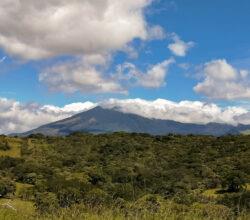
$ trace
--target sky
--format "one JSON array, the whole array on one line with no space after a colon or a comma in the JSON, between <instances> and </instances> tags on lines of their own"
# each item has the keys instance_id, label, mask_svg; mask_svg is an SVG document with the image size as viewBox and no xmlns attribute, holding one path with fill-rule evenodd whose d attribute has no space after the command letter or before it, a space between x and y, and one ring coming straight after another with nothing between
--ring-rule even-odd
<instances>
[{"instance_id":1,"label":"sky","mask_svg":"<svg viewBox=\"0 0 250 220\"><path fill-rule=\"evenodd\" d=\"M130 112L151 118L169 119L187 123L197 123L202 124L212 122L235 124L250 124L250 2L246 0L237 1L233 0L118 0L50 0L44 1L18 0L0 0L0 133L22 132L50 122L65 118L98 105L108 108L118 106L122 112Z\"/></svg>"}]
</instances>

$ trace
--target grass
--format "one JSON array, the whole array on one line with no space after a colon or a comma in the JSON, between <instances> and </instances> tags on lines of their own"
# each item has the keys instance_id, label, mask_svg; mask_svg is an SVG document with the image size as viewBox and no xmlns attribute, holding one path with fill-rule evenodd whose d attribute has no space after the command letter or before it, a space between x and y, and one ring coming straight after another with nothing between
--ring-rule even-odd
<instances>
[{"instance_id":1,"label":"grass","mask_svg":"<svg viewBox=\"0 0 250 220\"><path fill-rule=\"evenodd\" d=\"M220 195L216 192L221 189L217 188L214 188L216 189L210 189L206 190L201 194L207 197L214 198L216 198Z\"/></svg>"},{"instance_id":2,"label":"grass","mask_svg":"<svg viewBox=\"0 0 250 220\"><path fill-rule=\"evenodd\" d=\"M16 199L0 199L0 219L9 220L16 220L35 219L31 216L34 216L35 212L35 210L33 202L28 201L24 201L20 199L14 198Z\"/></svg>"},{"instance_id":3,"label":"grass","mask_svg":"<svg viewBox=\"0 0 250 220\"><path fill-rule=\"evenodd\" d=\"M7 156L16 158L21 157L21 146L22 142L21 139L15 138L6 138L8 142L9 146L10 144L11 149L9 150L3 151L5 150L0 150L0 156Z\"/></svg>"},{"instance_id":4,"label":"grass","mask_svg":"<svg viewBox=\"0 0 250 220\"><path fill-rule=\"evenodd\" d=\"M241 134L246 135L250 135L250 128L249 130L245 130L240 132Z\"/></svg>"},{"instance_id":5,"label":"grass","mask_svg":"<svg viewBox=\"0 0 250 220\"><path fill-rule=\"evenodd\" d=\"M210 198L215 198L215 199L221 194L218 194L218 190L219 191L222 189L220 188L216 188L212 189L209 189L204 191L202 194L203 195ZM250 191L250 183L248 183L247 185L246 183L246 188L244 188L248 191Z\"/></svg>"},{"instance_id":6,"label":"grass","mask_svg":"<svg viewBox=\"0 0 250 220\"><path fill-rule=\"evenodd\" d=\"M20 183L16 182L16 189L15 196L19 197L22 196L22 195L24 191L24 190L28 190L33 188L33 185L29 184Z\"/></svg>"},{"instance_id":7,"label":"grass","mask_svg":"<svg viewBox=\"0 0 250 220\"><path fill-rule=\"evenodd\" d=\"M69 208L62 208L57 212L50 214L45 215L41 215L35 211L34 203L28 201L24 201L19 199L0 199L0 219L9 220L77 220L193 220L222 219L229 219L246 220L250 219L250 214L242 214L237 218L233 218L230 211L227 207L221 205L209 204L202 204L198 203L193 205L187 210L186 209L180 210L176 208L174 203L170 203L163 209L156 213L150 213L146 210L142 212L136 212L125 210L118 210L110 208L102 208L99 210L94 210L88 209L83 205L76 205Z\"/></svg>"},{"instance_id":8,"label":"grass","mask_svg":"<svg viewBox=\"0 0 250 220\"><path fill-rule=\"evenodd\" d=\"M250 183L249 183L247 184L246 185L246 190L250 191Z\"/></svg>"}]
</instances>

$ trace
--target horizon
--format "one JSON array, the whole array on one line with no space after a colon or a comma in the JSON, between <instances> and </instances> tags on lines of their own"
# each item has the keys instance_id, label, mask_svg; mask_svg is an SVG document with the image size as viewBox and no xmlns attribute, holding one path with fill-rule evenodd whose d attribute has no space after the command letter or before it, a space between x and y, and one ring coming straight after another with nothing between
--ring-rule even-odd
<instances>
[{"instance_id":1,"label":"horizon","mask_svg":"<svg viewBox=\"0 0 250 220\"><path fill-rule=\"evenodd\" d=\"M98 105L110 108L117 106L124 112L133 113L150 118L165 119L186 123L206 124L212 122L230 124L250 124L250 29L249 25L250 15L250 1L244 0L239 3L232 1L209 1L157 0L119 1L109 0L101 1L75 0L74 2L49 0L44 3L38 2L1 0L0 6L0 134L25 132L45 124L69 117Z\"/></svg>"}]
</instances>

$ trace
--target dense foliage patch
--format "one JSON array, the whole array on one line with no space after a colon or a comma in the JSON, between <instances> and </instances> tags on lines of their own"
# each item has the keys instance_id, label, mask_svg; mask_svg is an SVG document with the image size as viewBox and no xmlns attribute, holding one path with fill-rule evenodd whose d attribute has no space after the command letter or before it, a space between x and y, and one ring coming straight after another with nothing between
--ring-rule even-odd
<instances>
[{"instance_id":1,"label":"dense foliage patch","mask_svg":"<svg viewBox=\"0 0 250 220\"><path fill-rule=\"evenodd\" d=\"M173 135L161 136L151 136L147 134L125 133L102 134L98 135L75 133L66 137L46 137L42 135L33 135L26 138L20 138L0 137L0 146L5 146L6 142L12 148L11 144L20 147L20 157L0 156L0 192L2 197L11 197L34 202L37 211L41 213L52 213L62 208L67 208L82 204L89 209L112 208L128 214L141 212L158 213L171 207L171 211L176 210L181 213L192 210L204 217L224 213L226 218L250 212L250 196L247 188L250 181L250 136L225 136L221 137L188 135L188 136ZM214 189L214 193L210 197L208 189ZM16 181L18 193L14 193Z\"/></svg>"}]
</instances>

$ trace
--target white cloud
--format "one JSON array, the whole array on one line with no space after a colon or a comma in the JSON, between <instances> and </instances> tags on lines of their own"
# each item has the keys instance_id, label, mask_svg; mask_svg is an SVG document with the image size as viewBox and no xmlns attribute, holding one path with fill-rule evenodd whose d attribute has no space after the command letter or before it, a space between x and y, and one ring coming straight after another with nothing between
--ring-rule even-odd
<instances>
[{"instance_id":1,"label":"white cloud","mask_svg":"<svg viewBox=\"0 0 250 220\"><path fill-rule=\"evenodd\" d=\"M145 20L144 14L144 10L151 2L151 0L101 0L74 0L70 1L66 0L54 0L38 1L24 0L20 1L12 0L0 0L0 46L9 54L25 59L34 60L61 55L78 55L107 52L121 49L135 38L145 40L151 38L161 38L165 35L163 29L159 26L154 26L150 27Z\"/></svg>"},{"instance_id":2,"label":"white cloud","mask_svg":"<svg viewBox=\"0 0 250 220\"><path fill-rule=\"evenodd\" d=\"M0 0L0 48L4 49L10 55L26 60L37 60L67 55L73 59L64 63L55 64L41 72L39 76L39 80L47 84L50 90L68 93L73 93L79 91L83 93L128 93L118 82L111 78L111 75L106 71L110 65L111 56L114 52L119 51L127 52L130 58L136 58L139 54L132 45L133 39L139 39L144 41L156 39L163 39L166 34L161 26L148 24L145 18L144 13L146 7L151 4L152 0L86 0L56 0L38 1L24 0L20 1L10 0ZM142 84L146 85L148 80L141 78ZM157 79L149 74L148 77L153 77L153 81ZM82 61L79 57L83 57Z\"/></svg>"},{"instance_id":3,"label":"white cloud","mask_svg":"<svg viewBox=\"0 0 250 220\"><path fill-rule=\"evenodd\" d=\"M108 61L109 57L100 55L89 55L79 60L57 64L47 69L40 73L39 78L40 81L46 84L51 91L61 91L67 93L73 93L79 91L83 93L126 93L127 91L117 82L112 79L108 76L104 76L103 72L105 68Z\"/></svg>"},{"instance_id":4,"label":"white cloud","mask_svg":"<svg viewBox=\"0 0 250 220\"><path fill-rule=\"evenodd\" d=\"M81 111L88 110L96 106L96 104L92 102L87 101L87 102L82 103L82 102L73 103L66 105L62 107L60 107L52 105L45 105L40 107L40 109L45 111L47 112L51 112L57 114L68 114L70 115L81 112Z\"/></svg>"},{"instance_id":5,"label":"white cloud","mask_svg":"<svg viewBox=\"0 0 250 220\"><path fill-rule=\"evenodd\" d=\"M170 59L166 60L153 66L150 69L149 68L145 74L140 74L138 78L138 83L143 86L146 87L157 88L163 86L165 83L165 79L168 69L169 65L173 63L174 61L173 59Z\"/></svg>"},{"instance_id":6,"label":"white cloud","mask_svg":"<svg viewBox=\"0 0 250 220\"><path fill-rule=\"evenodd\" d=\"M196 101L187 101L175 102L162 99L158 99L150 101L141 99L126 99L122 100L116 99L111 99L97 103L90 102L74 103L60 107L52 105L40 105L35 103L29 104L23 104L14 100L4 99L6 98L0 98L0 133L8 133L23 132L35 128L44 124L52 122L69 117L77 113L88 110L98 105L107 108L111 108L115 107L124 112L137 114L148 118L165 119L173 120L186 123L195 123L202 124L212 122L227 123L235 125L238 123L249 124L250 122L250 112L242 107L228 107L222 108L212 103L207 103Z\"/></svg>"},{"instance_id":7,"label":"white cloud","mask_svg":"<svg viewBox=\"0 0 250 220\"><path fill-rule=\"evenodd\" d=\"M174 55L183 57L186 56L187 53L189 49L190 49L194 46L194 42L190 41L189 42L185 42L180 39L178 35L174 34L172 34L172 38L174 42L174 43L169 44L168 47L169 49Z\"/></svg>"},{"instance_id":8,"label":"white cloud","mask_svg":"<svg viewBox=\"0 0 250 220\"><path fill-rule=\"evenodd\" d=\"M37 127L41 125L69 117L74 114L91 108L95 106L95 104L90 102L82 103L75 103L65 106L61 108L56 106L47 105L41 106L35 103L27 104L23 104L14 100L10 100L5 98L0 98L0 134L4 133L23 132Z\"/></svg>"},{"instance_id":9,"label":"white cloud","mask_svg":"<svg viewBox=\"0 0 250 220\"><path fill-rule=\"evenodd\" d=\"M126 63L117 66L117 72L115 75L116 78L121 81L125 81L129 82L133 85L141 86L151 88L158 88L164 85L165 85L165 80L168 69L170 65L171 64L175 62L173 58L169 58L171 59L167 59L160 63L151 66L144 72L143 72L137 68L134 64L130 63Z\"/></svg>"},{"instance_id":10,"label":"white cloud","mask_svg":"<svg viewBox=\"0 0 250 220\"><path fill-rule=\"evenodd\" d=\"M165 60L148 68L145 72L140 71L133 63L125 63L122 65L118 65L115 74L110 74L106 69L109 64L110 56L97 54L99 55L91 55L85 56L81 59L75 61L58 64L46 69L40 73L39 80L47 85L50 91L61 91L67 93L73 93L79 91L83 93L113 93L128 94L128 88L132 86L141 86L151 88L157 88L165 85L165 80L169 65L173 63L174 59L172 58Z\"/></svg>"},{"instance_id":11,"label":"white cloud","mask_svg":"<svg viewBox=\"0 0 250 220\"><path fill-rule=\"evenodd\" d=\"M146 117L151 118L173 120L185 123L192 123L205 124L210 122L227 123L232 124L236 124L239 122L234 118L239 116L248 112L247 110L241 107L233 107L221 108L215 104L212 103L210 104L198 101L187 101L175 102L163 99L157 99L153 101L149 101L141 99L129 99L121 100L115 99L111 99L104 102L100 104L107 108L118 107L122 111L137 114ZM242 120L241 123L245 123Z\"/></svg>"},{"instance_id":12,"label":"white cloud","mask_svg":"<svg viewBox=\"0 0 250 220\"><path fill-rule=\"evenodd\" d=\"M149 27L147 33L147 37L149 40L154 39L164 39L166 36L166 34L164 30L161 26L157 25L151 27Z\"/></svg>"},{"instance_id":13,"label":"white cloud","mask_svg":"<svg viewBox=\"0 0 250 220\"><path fill-rule=\"evenodd\" d=\"M225 59L219 60L214 60L205 64L202 71L205 77L203 81L198 83L194 88L195 91L213 99L224 99L228 100L245 99L250 99L250 84L249 71L245 70L238 70L228 63Z\"/></svg>"}]
</instances>

